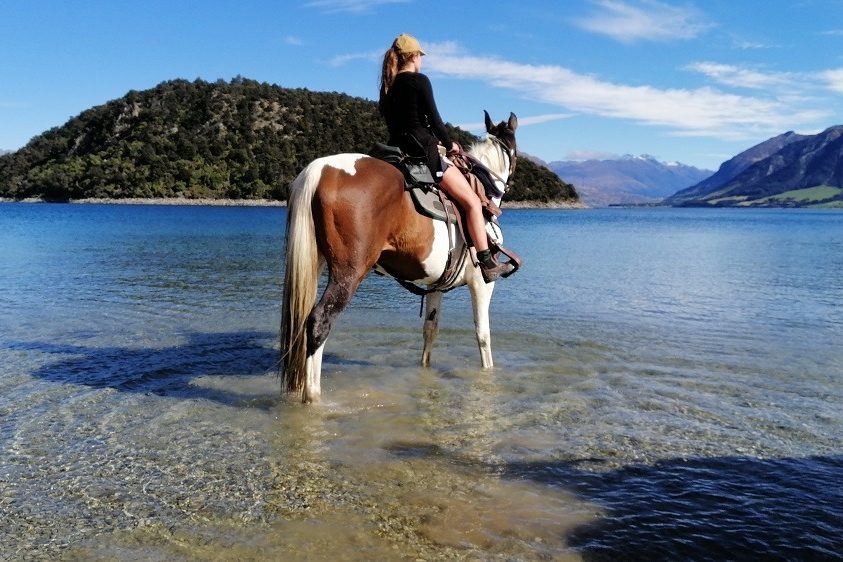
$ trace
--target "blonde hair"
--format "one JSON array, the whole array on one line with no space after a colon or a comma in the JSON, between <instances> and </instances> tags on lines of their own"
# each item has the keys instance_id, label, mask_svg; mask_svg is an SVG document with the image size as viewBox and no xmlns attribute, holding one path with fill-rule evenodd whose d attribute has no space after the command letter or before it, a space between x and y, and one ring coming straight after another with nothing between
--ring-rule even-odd
<instances>
[{"instance_id":1,"label":"blonde hair","mask_svg":"<svg viewBox=\"0 0 843 562\"><path fill-rule=\"evenodd\" d=\"M410 59L420 53L416 52L401 52L398 47L396 39L384 55L380 77L379 98L379 106L382 114L386 96L393 83L398 72Z\"/></svg>"}]
</instances>

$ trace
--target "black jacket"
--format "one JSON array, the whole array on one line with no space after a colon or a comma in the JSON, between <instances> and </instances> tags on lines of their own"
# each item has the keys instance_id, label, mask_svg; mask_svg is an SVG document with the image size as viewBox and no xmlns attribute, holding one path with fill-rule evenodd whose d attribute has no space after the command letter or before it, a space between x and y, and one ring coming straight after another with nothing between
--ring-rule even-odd
<instances>
[{"instance_id":1,"label":"black jacket","mask_svg":"<svg viewBox=\"0 0 843 562\"><path fill-rule=\"evenodd\" d=\"M430 155L432 146L434 152L438 139L449 151L451 147L451 140L439 114L434 100L430 81L426 75L414 72L402 72L397 74L391 87L380 103L380 110L386 121L390 136L389 145L400 146L405 153L416 156Z\"/></svg>"}]
</instances>

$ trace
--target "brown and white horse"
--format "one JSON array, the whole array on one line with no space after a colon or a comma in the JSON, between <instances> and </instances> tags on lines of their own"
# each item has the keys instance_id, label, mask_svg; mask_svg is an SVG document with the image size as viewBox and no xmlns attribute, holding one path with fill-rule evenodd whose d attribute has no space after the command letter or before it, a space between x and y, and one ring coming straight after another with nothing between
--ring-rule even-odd
<instances>
[{"instance_id":1,"label":"brown and white horse","mask_svg":"<svg viewBox=\"0 0 843 562\"><path fill-rule=\"evenodd\" d=\"M445 270L450 237L464 244L463 234L454 226L419 214L405 188L402 173L386 162L361 154L338 154L313 160L295 179L290 189L286 237L286 263L281 332L282 372L287 390L299 394L304 403L318 401L321 393L320 380L323 349L334 320L344 309L365 276L375 267L399 279L429 286L437 281ZM469 152L501 178L504 187L515 165L517 118L511 113L509 120L495 125L486 113L487 138L471 147ZM457 283L468 285L472 298L476 334L483 368L493 367L488 312L494 284L484 282L480 269L466 259ZM432 343L438 331L442 292L433 292L426 295L422 365L429 366ZM323 294L315 306L319 274L326 265L329 279ZM488 222L487 229L494 240L501 238L500 228Z\"/></svg>"}]
</instances>

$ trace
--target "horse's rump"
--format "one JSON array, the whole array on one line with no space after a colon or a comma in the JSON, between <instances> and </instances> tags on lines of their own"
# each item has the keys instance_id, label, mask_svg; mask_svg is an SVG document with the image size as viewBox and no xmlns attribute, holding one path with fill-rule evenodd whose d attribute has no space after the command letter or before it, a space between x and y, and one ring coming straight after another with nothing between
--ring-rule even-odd
<instances>
[{"instance_id":1,"label":"horse's rump","mask_svg":"<svg viewBox=\"0 0 843 562\"><path fill-rule=\"evenodd\" d=\"M414 280L426 278L423 263L430 253L434 234L432 219L418 215L405 189L403 175L389 163L361 154L339 154L314 160L298 176L291 186L288 207L286 263L281 335L282 349L286 350L282 364L287 390L301 392L305 383L307 357L312 355L321 344L318 338L308 333L307 319L315 303L319 264L323 256L331 256L328 261L329 285L333 282L340 293L352 293L370 270L377 264L396 277Z\"/></svg>"}]
</instances>

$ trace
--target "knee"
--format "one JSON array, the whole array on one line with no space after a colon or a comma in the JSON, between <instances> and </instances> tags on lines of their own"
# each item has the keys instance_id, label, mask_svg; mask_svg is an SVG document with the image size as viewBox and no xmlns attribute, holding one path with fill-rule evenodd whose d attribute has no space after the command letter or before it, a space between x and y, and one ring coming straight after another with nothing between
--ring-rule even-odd
<instances>
[{"instance_id":1,"label":"knee","mask_svg":"<svg viewBox=\"0 0 843 562\"><path fill-rule=\"evenodd\" d=\"M476 216L482 212L481 204L479 198L472 192L462 194L463 196L459 198L458 203L463 210L470 216Z\"/></svg>"},{"instance_id":2,"label":"knee","mask_svg":"<svg viewBox=\"0 0 843 562\"><path fill-rule=\"evenodd\" d=\"M481 203L479 199L476 195L472 193L468 198L468 200L465 204L468 211L469 210L473 213L477 213L481 212Z\"/></svg>"}]
</instances>

